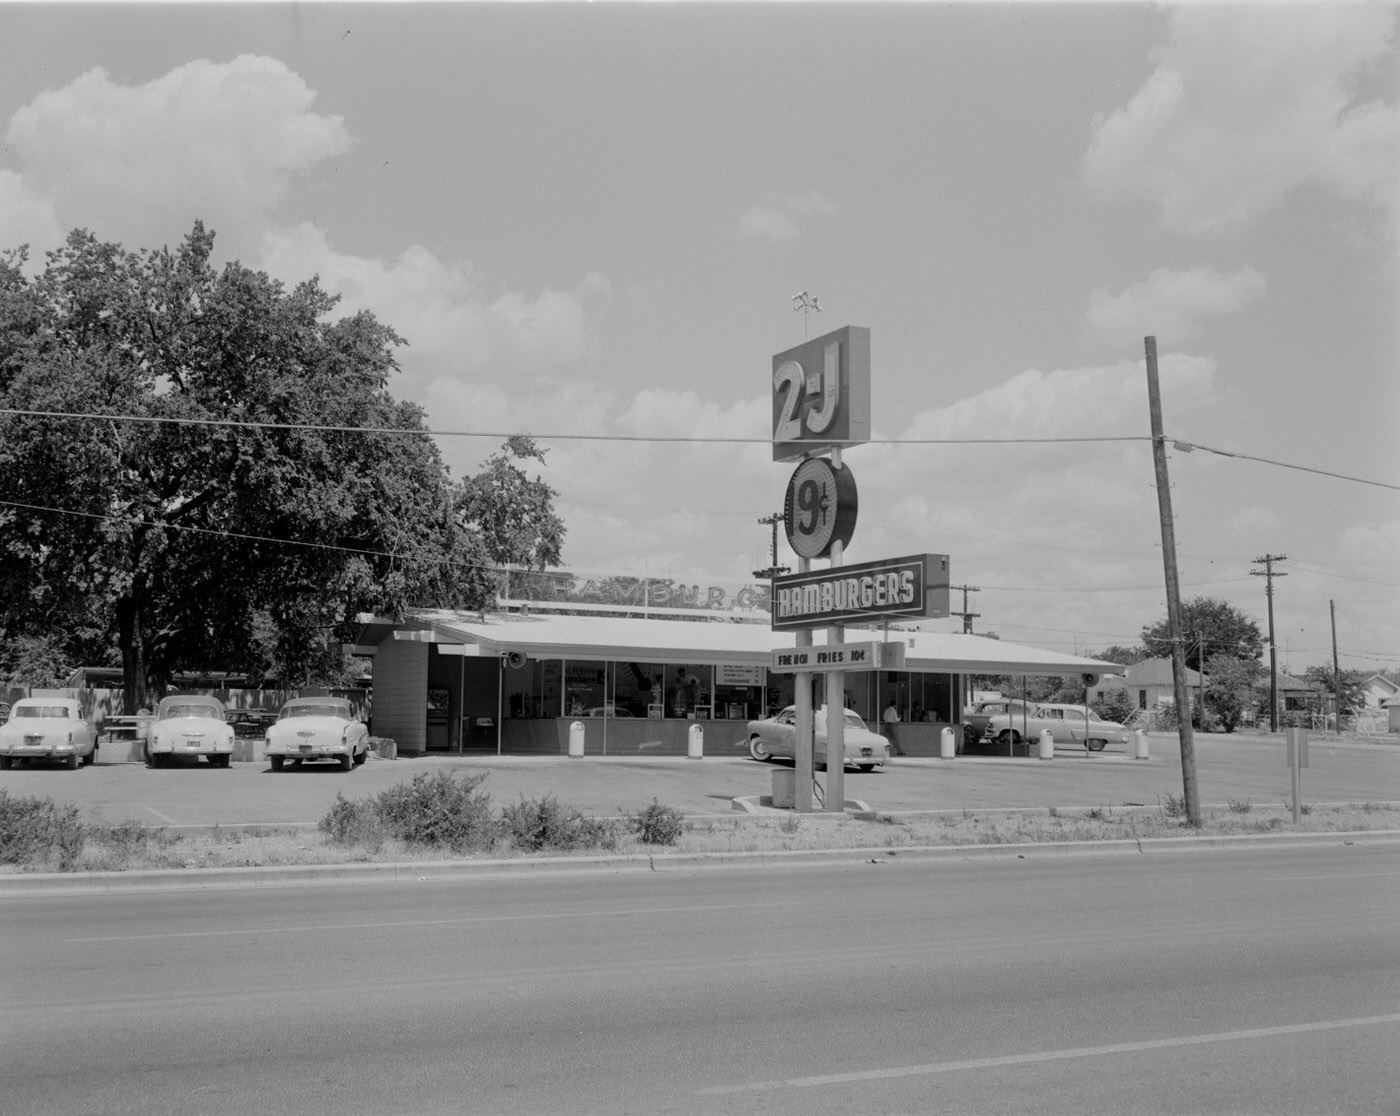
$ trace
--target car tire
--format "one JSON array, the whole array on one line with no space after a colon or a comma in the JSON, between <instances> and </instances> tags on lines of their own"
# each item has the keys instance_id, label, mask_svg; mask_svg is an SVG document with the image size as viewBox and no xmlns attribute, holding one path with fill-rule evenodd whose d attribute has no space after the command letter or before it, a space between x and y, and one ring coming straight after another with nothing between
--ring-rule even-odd
<instances>
[{"instance_id":1,"label":"car tire","mask_svg":"<svg viewBox=\"0 0 1400 1116\"><path fill-rule=\"evenodd\" d=\"M1014 747L1019 745L1021 741L1020 734L1012 730L1002 730L996 738L996 743L1000 746L1004 747L1009 746Z\"/></svg>"},{"instance_id":2,"label":"car tire","mask_svg":"<svg viewBox=\"0 0 1400 1116\"><path fill-rule=\"evenodd\" d=\"M272 771L279 772L283 770L284 764L284 757L277 755L268 757Z\"/></svg>"},{"instance_id":3,"label":"car tire","mask_svg":"<svg viewBox=\"0 0 1400 1116\"><path fill-rule=\"evenodd\" d=\"M367 761L368 753L368 749L366 748L355 755L353 763L357 766L362 765Z\"/></svg>"},{"instance_id":4,"label":"car tire","mask_svg":"<svg viewBox=\"0 0 1400 1116\"><path fill-rule=\"evenodd\" d=\"M66 757L66 766L68 770L78 770L81 764L81 758L78 754L74 753Z\"/></svg>"},{"instance_id":5,"label":"car tire","mask_svg":"<svg viewBox=\"0 0 1400 1116\"><path fill-rule=\"evenodd\" d=\"M352 770L352 755L348 754L339 757L340 769L345 772L348 772Z\"/></svg>"},{"instance_id":6,"label":"car tire","mask_svg":"<svg viewBox=\"0 0 1400 1116\"><path fill-rule=\"evenodd\" d=\"M91 766L95 765L97 757L97 749L95 745L93 750L84 757L83 756L82 762L84 766Z\"/></svg>"},{"instance_id":7,"label":"car tire","mask_svg":"<svg viewBox=\"0 0 1400 1116\"><path fill-rule=\"evenodd\" d=\"M1089 739L1085 741L1085 745L1086 749L1092 752L1104 751L1107 742L1105 739Z\"/></svg>"},{"instance_id":8,"label":"car tire","mask_svg":"<svg viewBox=\"0 0 1400 1116\"><path fill-rule=\"evenodd\" d=\"M856 767L863 773L870 773L874 771L876 765L870 764L861 764Z\"/></svg>"},{"instance_id":9,"label":"car tire","mask_svg":"<svg viewBox=\"0 0 1400 1116\"><path fill-rule=\"evenodd\" d=\"M0 757L0 770L8 770L12 769L13 763L13 757L5 756Z\"/></svg>"},{"instance_id":10,"label":"car tire","mask_svg":"<svg viewBox=\"0 0 1400 1116\"><path fill-rule=\"evenodd\" d=\"M767 762L773 759L772 752L759 736L755 735L750 738L749 745L750 755L756 760Z\"/></svg>"}]
</instances>

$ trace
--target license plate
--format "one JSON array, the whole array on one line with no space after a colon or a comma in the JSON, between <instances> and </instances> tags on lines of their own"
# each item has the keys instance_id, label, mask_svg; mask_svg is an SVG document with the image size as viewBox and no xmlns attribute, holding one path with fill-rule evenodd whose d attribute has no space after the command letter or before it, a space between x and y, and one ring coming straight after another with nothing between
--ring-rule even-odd
<instances>
[{"instance_id":1,"label":"license plate","mask_svg":"<svg viewBox=\"0 0 1400 1116\"><path fill-rule=\"evenodd\" d=\"M30 735L25 737L25 743L29 746L37 746L42 745L44 739L42 735Z\"/></svg>"},{"instance_id":2,"label":"license plate","mask_svg":"<svg viewBox=\"0 0 1400 1116\"><path fill-rule=\"evenodd\" d=\"M303 744L299 746L301 752L309 752L313 750L313 746L309 744Z\"/></svg>"}]
</instances>

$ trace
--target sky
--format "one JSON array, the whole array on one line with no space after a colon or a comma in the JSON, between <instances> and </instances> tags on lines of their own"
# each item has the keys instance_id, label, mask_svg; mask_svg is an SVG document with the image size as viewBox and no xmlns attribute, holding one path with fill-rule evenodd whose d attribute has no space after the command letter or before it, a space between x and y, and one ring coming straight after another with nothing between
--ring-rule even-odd
<instances>
[{"instance_id":1,"label":"sky","mask_svg":"<svg viewBox=\"0 0 1400 1116\"><path fill-rule=\"evenodd\" d=\"M1396 4L614 3L17 4L0 1L0 248L28 244L37 262L77 226L132 249L176 245L198 219L216 232L216 262L238 259L291 285L317 274L348 314L367 308L405 338L393 394L420 403L455 476L473 473L510 433L537 437L567 530L563 565L582 576L641 575L736 589L771 562L768 515L780 510L793 465L772 461L772 355L847 324L871 330L871 443L845 451L860 497L849 563L928 552L947 555L978 632L1076 654L1132 643L1167 614L1162 544L1151 448L1144 337L1156 337L1181 596L1224 600L1268 630L1263 555L1275 555L1274 618L1280 670L1331 664L1333 614L1340 665L1367 672L1400 667L1400 75ZM819 300L820 312L794 309L801 291ZM779 531L779 564L798 564Z\"/></svg>"}]
</instances>

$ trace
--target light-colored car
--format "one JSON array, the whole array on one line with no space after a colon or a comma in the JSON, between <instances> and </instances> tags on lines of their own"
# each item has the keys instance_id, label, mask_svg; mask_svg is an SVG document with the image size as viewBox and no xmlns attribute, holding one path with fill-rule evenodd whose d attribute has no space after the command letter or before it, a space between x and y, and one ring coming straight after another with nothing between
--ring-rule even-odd
<instances>
[{"instance_id":1,"label":"light-colored car","mask_svg":"<svg viewBox=\"0 0 1400 1116\"><path fill-rule=\"evenodd\" d=\"M148 767L160 766L175 756L206 756L211 765L228 767L232 761L234 734L233 727L227 723L223 704L213 696L190 695L186 696L169 696L161 699L144 748L144 758Z\"/></svg>"},{"instance_id":2,"label":"light-colored car","mask_svg":"<svg viewBox=\"0 0 1400 1116\"><path fill-rule=\"evenodd\" d=\"M963 710L963 718L965 743L974 744L988 736L992 717L998 714L1006 714L1020 709L1026 703L1018 699L983 699Z\"/></svg>"},{"instance_id":3,"label":"light-colored car","mask_svg":"<svg viewBox=\"0 0 1400 1116\"><path fill-rule=\"evenodd\" d=\"M98 747L96 726L83 716L80 702L76 699L32 697L16 701L6 722L0 729L0 769L10 769L16 760L45 760L62 762L71 770L95 763Z\"/></svg>"},{"instance_id":4,"label":"light-colored car","mask_svg":"<svg viewBox=\"0 0 1400 1116\"><path fill-rule=\"evenodd\" d=\"M288 760L295 763L327 759L337 760L344 771L365 762L368 754L368 727L357 719L348 700L334 697L312 697L289 700L281 709L277 721L266 730L265 753L274 771L280 771Z\"/></svg>"},{"instance_id":5,"label":"light-colored car","mask_svg":"<svg viewBox=\"0 0 1400 1116\"><path fill-rule=\"evenodd\" d=\"M991 717L988 732L1002 746L1018 744L1022 741L1036 742L1043 731L1050 730L1056 745L1081 744L1090 751L1102 751L1108 743L1127 745L1129 732L1121 724L1105 720L1087 706L1047 703L1032 703L1022 708L1013 709L1010 714L996 714Z\"/></svg>"},{"instance_id":6,"label":"light-colored car","mask_svg":"<svg viewBox=\"0 0 1400 1116\"><path fill-rule=\"evenodd\" d=\"M796 742L796 706L788 706L774 717L747 722L748 749L755 760L766 761L778 757L795 758ZM851 709L844 710L844 741L845 765L868 772L889 762L889 745L885 738L869 730L862 718ZM827 743L827 706L814 711L814 761L817 767L824 767Z\"/></svg>"}]
</instances>

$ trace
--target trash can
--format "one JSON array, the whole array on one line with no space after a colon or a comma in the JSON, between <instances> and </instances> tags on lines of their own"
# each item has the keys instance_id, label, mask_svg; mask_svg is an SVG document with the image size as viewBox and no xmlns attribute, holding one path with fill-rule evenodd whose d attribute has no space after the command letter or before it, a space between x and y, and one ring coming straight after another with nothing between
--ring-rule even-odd
<instances>
[{"instance_id":1,"label":"trash can","mask_svg":"<svg viewBox=\"0 0 1400 1116\"><path fill-rule=\"evenodd\" d=\"M585 730L581 721L573 721L570 726L569 732L568 755L572 758L581 758L584 754Z\"/></svg>"},{"instance_id":2,"label":"trash can","mask_svg":"<svg viewBox=\"0 0 1400 1116\"><path fill-rule=\"evenodd\" d=\"M940 734L940 758L946 759L955 757L956 734L952 727L944 727Z\"/></svg>"},{"instance_id":3,"label":"trash can","mask_svg":"<svg viewBox=\"0 0 1400 1116\"><path fill-rule=\"evenodd\" d=\"M698 724L693 724L688 731L688 757L692 759L699 759L703 757L703 728Z\"/></svg>"},{"instance_id":4,"label":"trash can","mask_svg":"<svg viewBox=\"0 0 1400 1116\"><path fill-rule=\"evenodd\" d=\"M1148 744L1146 732L1140 729L1134 732L1134 759L1148 759Z\"/></svg>"},{"instance_id":5,"label":"trash can","mask_svg":"<svg viewBox=\"0 0 1400 1116\"><path fill-rule=\"evenodd\" d=\"M772 772L772 806L779 808L795 808L795 799L796 773L794 769L777 769Z\"/></svg>"},{"instance_id":6,"label":"trash can","mask_svg":"<svg viewBox=\"0 0 1400 1116\"><path fill-rule=\"evenodd\" d=\"M1038 749L1038 755L1041 760L1052 760L1054 757L1054 740L1053 733L1049 730L1044 730L1039 734Z\"/></svg>"}]
</instances>

